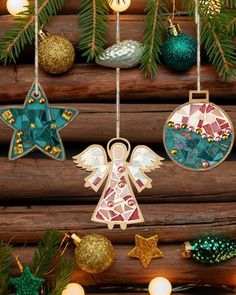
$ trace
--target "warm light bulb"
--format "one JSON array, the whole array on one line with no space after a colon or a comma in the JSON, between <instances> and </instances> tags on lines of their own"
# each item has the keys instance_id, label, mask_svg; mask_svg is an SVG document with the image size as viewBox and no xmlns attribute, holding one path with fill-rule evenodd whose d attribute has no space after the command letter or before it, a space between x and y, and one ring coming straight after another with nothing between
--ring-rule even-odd
<instances>
[{"instance_id":1,"label":"warm light bulb","mask_svg":"<svg viewBox=\"0 0 236 295\"><path fill-rule=\"evenodd\" d=\"M109 2L110 7L115 11L118 12L122 12L128 9L131 3L131 0L108 0Z\"/></svg>"},{"instance_id":2,"label":"warm light bulb","mask_svg":"<svg viewBox=\"0 0 236 295\"><path fill-rule=\"evenodd\" d=\"M68 284L66 288L62 293L62 295L85 295L85 292L82 286L76 283L71 283L69 284Z\"/></svg>"},{"instance_id":3,"label":"warm light bulb","mask_svg":"<svg viewBox=\"0 0 236 295\"><path fill-rule=\"evenodd\" d=\"M29 4L28 0L7 0L7 8L9 12L11 15L16 16L18 13L26 11L28 9L24 6L30 5Z\"/></svg>"},{"instance_id":4,"label":"warm light bulb","mask_svg":"<svg viewBox=\"0 0 236 295\"><path fill-rule=\"evenodd\" d=\"M170 282L166 278L160 277L156 277L150 282L149 287L149 291L150 295L170 295L172 291L172 287Z\"/></svg>"}]
</instances>

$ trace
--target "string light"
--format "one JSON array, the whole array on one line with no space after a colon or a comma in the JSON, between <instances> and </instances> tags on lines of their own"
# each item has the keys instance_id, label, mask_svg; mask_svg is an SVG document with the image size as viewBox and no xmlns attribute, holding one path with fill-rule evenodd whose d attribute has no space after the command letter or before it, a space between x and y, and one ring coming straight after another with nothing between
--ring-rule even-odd
<instances>
[{"instance_id":1,"label":"string light","mask_svg":"<svg viewBox=\"0 0 236 295\"><path fill-rule=\"evenodd\" d=\"M150 295L170 295L172 291L172 286L168 279L167 279L163 277L156 277L150 282L149 287L149 291Z\"/></svg>"},{"instance_id":2,"label":"string light","mask_svg":"<svg viewBox=\"0 0 236 295\"><path fill-rule=\"evenodd\" d=\"M62 293L62 295L85 295L85 292L82 286L76 283L71 283L69 284L68 284L66 288Z\"/></svg>"},{"instance_id":3,"label":"string light","mask_svg":"<svg viewBox=\"0 0 236 295\"><path fill-rule=\"evenodd\" d=\"M27 11L27 7L25 7L29 5L29 1L27 0L7 0L7 8L10 14L17 17L18 13Z\"/></svg>"},{"instance_id":4,"label":"string light","mask_svg":"<svg viewBox=\"0 0 236 295\"><path fill-rule=\"evenodd\" d=\"M131 0L109 0L109 4L112 10L114 10L116 12L123 12L128 9L131 3Z\"/></svg>"}]
</instances>

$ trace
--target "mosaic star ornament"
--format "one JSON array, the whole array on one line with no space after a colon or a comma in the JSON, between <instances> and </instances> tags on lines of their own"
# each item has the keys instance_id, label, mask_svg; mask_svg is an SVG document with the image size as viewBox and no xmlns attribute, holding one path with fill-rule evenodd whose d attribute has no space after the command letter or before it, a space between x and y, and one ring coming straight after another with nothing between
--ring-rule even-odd
<instances>
[{"instance_id":1,"label":"mosaic star ornament","mask_svg":"<svg viewBox=\"0 0 236 295\"><path fill-rule=\"evenodd\" d=\"M183 255L186 259L191 257L195 260L201 263L206 264L214 264L222 262L230 259L236 256L236 243L227 239L215 236L204 236L190 243L191 242L184 242L184 250Z\"/></svg>"},{"instance_id":2,"label":"mosaic star ornament","mask_svg":"<svg viewBox=\"0 0 236 295\"><path fill-rule=\"evenodd\" d=\"M44 283L45 280L34 276L33 275L30 270L29 267L25 267L25 268L21 276L20 277L11 279L12 286L13 285L16 289L16 295L38 295L40 286Z\"/></svg>"},{"instance_id":3,"label":"mosaic star ornament","mask_svg":"<svg viewBox=\"0 0 236 295\"><path fill-rule=\"evenodd\" d=\"M128 255L129 257L138 258L145 269L146 268L147 268L153 258L160 258L164 256L157 246L158 242L158 235L155 235L149 238L145 238L137 234L135 236L135 247L130 251Z\"/></svg>"},{"instance_id":4,"label":"mosaic star ornament","mask_svg":"<svg viewBox=\"0 0 236 295\"><path fill-rule=\"evenodd\" d=\"M189 102L177 108L169 117L166 122L163 135L165 148L170 158L179 165L184 168L196 171L201 171L208 170L215 167L224 161L229 154L232 148L234 140L234 131L232 122L225 112L218 106L209 102L209 95L208 91L203 91L197 92L191 91L190 94ZM207 96L203 99L193 99L193 94L198 94Z\"/></svg>"},{"instance_id":5,"label":"mosaic star ornament","mask_svg":"<svg viewBox=\"0 0 236 295\"><path fill-rule=\"evenodd\" d=\"M27 154L34 149L37 148L49 156L56 160L65 160L65 153L62 141L60 136L59 131L65 127L77 116L78 112L76 109L69 109L61 107L50 107L45 94L41 86L38 87L38 94L35 93L35 85L34 83L26 97L25 102L23 107L15 106L9 106L0 108L0 119L14 130L14 134L11 143L9 154L9 160L15 160Z\"/></svg>"},{"instance_id":6,"label":"mosaic star ornament","mask_svg":"<svg viewBox=\"0 0 236 295\"><path fill-rule=\"evenodd\" d=\"M147 188L151 188L151 179L147 177L145 173L160 167L163 159L146 146L142 145L136 147L133 151L130 158L130 162L126 161L130 154L131 147L128 140L120 138L114 138L108 142L107 151L111 161L108 163L106 152L102 146L98 145L91 145L84 151L73 158L76 165L92 173L85 179L85 187L91 187L96 193L108 177L106 184L99 202L92 217L92 221L107 224L109 229L112 229L117 223L122 229L126 229L127 224L132 224L139 223L144 221L142 214L135 197L131 184L131 181L139 192Z\"/></svg>"}]
</instances>

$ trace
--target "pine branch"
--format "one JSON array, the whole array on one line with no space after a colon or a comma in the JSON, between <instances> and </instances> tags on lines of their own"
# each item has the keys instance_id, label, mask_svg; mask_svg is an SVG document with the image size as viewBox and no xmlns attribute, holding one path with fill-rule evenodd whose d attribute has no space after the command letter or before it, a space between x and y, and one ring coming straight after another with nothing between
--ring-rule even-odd
<instances>
[{"instance_id":1,"label":"pine branch","mask_svg":"<svg viewBox=\"0 0 236 295\"><path fill-rule=\"evenodd\" d=\"M220 78L223 80L227 80L227 79L236 75L236 58L235 45L233 39L234 34L235 36L235 24L234 20L235 14L235 10L222 9L220 13L213 16L206 13L206 7L201 7L200 4L201 24L201 42L204 46L209 60L216 69ZM184 8L188 10L189 15L194 15L194 0L184 0L183 2ZM235 4L236 0L227 0L222 4L232 6Z\"/></svg>"},{"instance_id":2,"label":"pine branch","mask_svg":"<svg viewBox=\"0 0 236 295\"><path fill-rule=\"evenodd\" d=\"M206 20L203 22L201 38L202 36L202 43L204 44L209 60L216 69L221 79L226 80L232 76L235 76L236 72L236 57L235 52L234 43L231 37L224 33L220 33L216 30L214 30L214 24Z\"/></svg>"},{"instance_id":3,"label":"pine branch","mask_svg":"<svg viewBox=\"0 0 236 295\"><path fill-rule=\"evenodd\" d=\"M46 294L51 295L61 295L63 291L66 287L70 281L71 277L75 267L74 261L70 260L63 258L65 259L61 259L61 260L58 267L56 271L56 275L55 280L53 284L53 287L48 290Z\"/></svg>"},{"instance_id":4,"label":"pine branch","mask_svg":"<svg viewBox=\"0 0 236 295\"><path fill-rule=\"evenodd\" d=\"M0 242L0 294L3 295L9 295L8 288L10 277L11 260L11 256L12 252L11 246L2 242Z\"/></svg>"},{"instance_id":5,"label":"pine branch","mask_svg":"<svg viewBox=\"0 0 236 295\"><path fill-rule=\"evenodd\" d=\"M161 53L161 47L163 43L163 33L165 29L163 20L164 18L164 14L167 10L166 6L163 0L148 0L146 10L145 27L144 29L145 35L143 43L144 49L141 59L141 69L144 73L146 77L152 77L157 71L158 63L160 63L159 57Z\"/></svg>"},{"instance_id":6,"label":"pine branch","mask_svg":"<svg viewBox=\"0 0 236 295\"><path fill-rule=\"evenodd\" d=\"M39 277L43 277L48 271L51 267L54 261L54 260L58 254L58 252L60 245L61 239L61 235L58 230L53 229L46 232L42 241L38 246L36 250L33 258L32 271L35 276Z\"/></svg>"},{"instance_id":7,"label":"pine branch","mask_svg":"<svg viewBox=\"0 0 236 295\"><path fill-rule=\"evenodd\" d=\"M108 24L108 20L109 12L106 0L84 0L79 2L81 3L80 9L79 20L79 24L81 32L81 36L79 48L82 52L82 56L87 57L87 62L93 61L96 56L102 51L105 44L105 40L104 37L107 31Z\"/></svg>"},{"instance_id":8,"label":"pine branch","mask_svg":"<svg viewBox=\"0 0 236 295\"><path fill-rule=\"evenodd\" d=\"M5 32L5 36L0 38L0 61L4 63L4 65L8 64L10 61L15 63L21 52L24 48L27 43L31 44L34 38L34 24L35 20L34 9L34 0L29 0L29 4L27 8L23 13L18 13L22 16L15 17L14 22L15 28L9 30ZM62 7L64 3L64 0L39 0L39 27L48 23L52 15L55 15Z\"/></svg>"},{"instance_id":9,"label":"pine branch","mask_svg":"<svg viewBox=\"0 0 236 295\"><path fill-rule=\"evenodd\" d=\"M227 11L227 16L229 16L229 19L227 24L225 28L226 33L228 33L228 35L232 37L236 36L236 10L232 10L228 12Z\"/></svg>"}]
</instances>

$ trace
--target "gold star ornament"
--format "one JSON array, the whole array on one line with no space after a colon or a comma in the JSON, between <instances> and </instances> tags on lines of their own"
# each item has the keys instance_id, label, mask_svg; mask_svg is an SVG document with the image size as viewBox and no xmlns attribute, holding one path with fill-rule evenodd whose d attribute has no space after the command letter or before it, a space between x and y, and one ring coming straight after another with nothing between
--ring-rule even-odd
<instances>
[{"instance_id":1,"label":"gold star ornament","mask_svg":"<svg viewBox=\"0 0 236 295\"><path fill-rule=\"evenodd\" d=\"M147 268L150 263L152 259L157 258L163 257L163 255L159 248L157 247L158 239L158 235L155 235L149 238L145 238L137 234L135 236L135 247L129 252L128 256L131 257L138 258L145 269L146 268Z\"/></svg>"}]
</instances>

